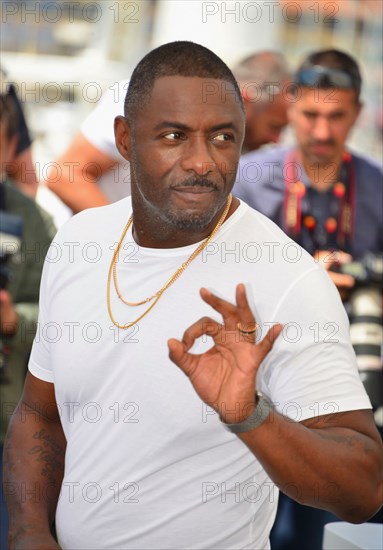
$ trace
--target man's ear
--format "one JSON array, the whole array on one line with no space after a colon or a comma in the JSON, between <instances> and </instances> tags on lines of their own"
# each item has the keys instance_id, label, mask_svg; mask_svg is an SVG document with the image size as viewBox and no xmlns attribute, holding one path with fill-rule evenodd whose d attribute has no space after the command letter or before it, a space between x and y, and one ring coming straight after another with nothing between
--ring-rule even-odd
<instances>
[{"instance_id":1,"label":"man's ear","mask_svg":"<svg viewBox=\"0 0 383 550\"><path fill-rule=\"evenodd\" d=\"M124 116L117 116L114 121L114 130L116 147L120 153L126 160L131 161L131 128L127 120Z\"/></svg>"}]
</instances>

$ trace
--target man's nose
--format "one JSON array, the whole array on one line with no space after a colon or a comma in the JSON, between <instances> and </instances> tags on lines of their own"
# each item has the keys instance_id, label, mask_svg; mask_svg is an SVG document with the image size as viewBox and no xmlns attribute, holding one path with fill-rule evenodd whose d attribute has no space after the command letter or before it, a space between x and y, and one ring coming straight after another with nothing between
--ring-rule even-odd
<instances>
[{"instance_id":1,"label":"man's nose","mask_svg":"<svg viewBox=\"0 0 383 550\"><path fill-rule=\"evenodd\" d=\"M325 141L329 139L331 134L330 128L330 124L327 118L320 116L316 118L314 126L312 131L313 135L314 138L321 141Z\"/></svg>"},{"instance_id":2,"label":"man's nose","mask_svg":"<svg viewBox=\"0 0 383 550\"><path fill-rule=\"evenodd\" d=\"M205 176L213 170L215 166L210 150L209 145L204 138L198 138L194 139L190 139L183 149L182 154L182 166L185 171L192 172L201 176Z\"/></svg>"}]
</instances>

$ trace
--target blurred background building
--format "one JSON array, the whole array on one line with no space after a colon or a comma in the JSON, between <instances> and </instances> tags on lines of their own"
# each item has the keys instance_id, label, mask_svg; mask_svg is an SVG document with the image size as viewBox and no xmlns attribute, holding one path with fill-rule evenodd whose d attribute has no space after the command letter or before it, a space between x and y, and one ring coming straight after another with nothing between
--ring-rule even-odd
<instances>
[{"instance_id":1,"label":"blurred background building","mask_svg":"<svg viewBox=\"0 0 383 550\"><path fill-rule=\"evenodd\" d=\"M212 49L231 66L248 54L265 49L282 50L294 68L308 52L322 48L335 47L351 53L361 65L364 82L362 97L365 107L350 142L353 149L372 156L382 163L383 112L382 107L382 65L383 3L379 0L278 0L232 1L168 0L103 0L98 2L57 0L0 0L1 16L1 64L17 87L21 99L25 102L27 118L34 138L33 152L40 180L44 180L51 163L64 149L84 118L94 107L105 89L128 77L132 69L145 53L153 47L172 40L187 39L201 43ZM47 189L42 186L38 195L38 201L54 213L58 226L70 214ZM284 139L289 140L288 131Z\"/></svg>"}]
</instances>

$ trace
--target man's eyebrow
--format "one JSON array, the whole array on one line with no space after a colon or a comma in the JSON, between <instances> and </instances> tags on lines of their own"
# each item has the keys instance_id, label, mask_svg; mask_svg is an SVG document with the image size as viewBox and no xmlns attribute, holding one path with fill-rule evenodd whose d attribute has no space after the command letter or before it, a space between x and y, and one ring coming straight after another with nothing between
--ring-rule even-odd
<instances>
[{"instance_id":1,"label":"man's eyebrow","mask_svg":"<svg viewBox=\"0 0 383 550\"><path fill-rule=\"evenodd\" d=\"M163 121L154 127L154 130L157 131L168 128L173 128L186 131L193 131L193 128L185 124L179 122L173 121ZM209 131L213 132L224 129L229 129L236 130L237 126L231 122L227 122L210 127Z\"/></svg>"},{"instance_id":2,"label":"man's eyebrow","mask_svg":"<svg viewBox=\"0 0 383 550\"><path fill-rule=\"evenodd\" d=\"M347 110L345 107L341 106L339 106L339 107L329 114L328 116L332 116L334 114L343 114L347 112ZM306 114L312 114L318 116L322 115L321 114L320 112L314 109L312 109L306 108L308 109L303 109L303 111L302 112Z\"/></svg>"},{"instance_id":3,"label":"man's eyebrow","mask_svg":"<svg viewBox=\"0 0 383 550\"><path fill-rule=\"evenodd\" d=\"M179 122L173 121L163 121L154 127L155 132L156 131L157 131L168 128L175 128L181 130L190 131L193 129L192 128L185 124Z\"/></svg>"},{"instance_id":4,"label":"man's eyebrow","mask_svg":"<svg viewBox=\"0 0 383 550\"><path fill-rule=\"evenodd\" d=\"M232 122L228 122L226 123L222 123L214 126L210 128L211 129L209 130L214 132L220 130L226 129L237 130L237 126Z\"/></svg>"}]
</instances>

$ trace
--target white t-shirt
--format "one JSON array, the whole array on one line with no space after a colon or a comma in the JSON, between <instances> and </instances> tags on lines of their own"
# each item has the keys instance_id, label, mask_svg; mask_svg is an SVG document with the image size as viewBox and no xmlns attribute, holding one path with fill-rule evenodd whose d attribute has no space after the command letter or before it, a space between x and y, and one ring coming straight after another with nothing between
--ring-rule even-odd
<instances>
[{"instance_id":1,"label":"white t-shirt","mask_svg":"<svg viewBox=\"0 0 383 550\"><path fill-rule=\"evenodd\" d=\"M129 162L125 160L119 152L115 144L114 129L114 120L116 116L124 114L124 102L129 82L129 80L124 80L115 83L108 88L95 108L87 117L83 122L80 128L81 132L90 143L102 152L118 162L112 170L101 177L98 182L101 189L112 203L126 197L130 194L130 173Z\"/></svg>"},{"instance_id":2,"label":"white t-shirt","mask_svg":"<svg viewBox=\"0 0 383 550\"><path fill-rule=\"evenodd\" d=\"M63 549L251 549L269 548L268 537L276 513L277 491L260 464L240 439L222 426L216 413L199 399L187 377L168 358L167 340L171 337L181 338L186 327L205 315L222 320L198 295L202 285L233 302L237 283L242 282L247 286L249 300L264 335L272 321L285 323L284 331L259 369L256 387L273 401L277 410L298 422L316 415L371 407L359 378L349 335L348 321L335 286L315 261L269 220L243 203L221 228L214 239L158 301L150 313L128 331L118 330L112 325L107 311L106 292L108 270L114 249L131 212L130 198L109 206L87 210L74 217L61 228L47 256L42 282L39 326L30 361L30 372L43 380L53 382L67 444L64 479L56 516L57 537ZM128 231L117 266L121 293L130 301L139 301L157 291L197 246L169 249L139 248ZM120 324L134 320L147 306L127 307L112 294L112 310ZM211 346L210 338L200 338L193 349L200 354Z\"/></svg>"}]
</instances>

